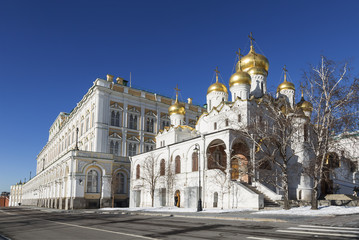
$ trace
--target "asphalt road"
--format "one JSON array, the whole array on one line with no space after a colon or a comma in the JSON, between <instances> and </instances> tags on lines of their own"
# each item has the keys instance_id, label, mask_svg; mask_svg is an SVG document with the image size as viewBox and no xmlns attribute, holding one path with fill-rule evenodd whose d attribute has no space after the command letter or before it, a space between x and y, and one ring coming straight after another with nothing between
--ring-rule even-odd
<instances>
[{"instance_id":1,"label":"asphalt road","mask_svg":"<svg viewBox=\"0 0 359 240\"><path fill-rule=\"evenodd\" d=\"M95 239L195 239L255 239L259 240L280 239L359 239L359 226L355 227L359 219L358 215L330 218L309 218L298 221L282 221L278 222L266 221L245 221L201 218L180 216L158 216L144 215L73 212L68 213L45 211L27 208L1 208L0 213L0 236L13 240L32 239L84 239L88 240ZM340 225L336 227L332 225L338 221L349 223L350 227Z\"/></svg>"}]
</instances>

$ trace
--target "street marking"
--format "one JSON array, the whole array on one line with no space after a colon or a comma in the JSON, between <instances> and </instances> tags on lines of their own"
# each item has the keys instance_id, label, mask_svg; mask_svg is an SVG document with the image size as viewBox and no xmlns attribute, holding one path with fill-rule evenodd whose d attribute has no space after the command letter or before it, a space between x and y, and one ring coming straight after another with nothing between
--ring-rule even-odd
<instances>
[{"instance_id":1,"label":"street marking","mask_svg":"<svg viewBox=\"0 0 359 240\"><path fill-rule=\"evenodd\" d=\"M251 239L264 240L277 240L272 238L267 238L253 237L248 237L246 238Z\"/></svg>"},{"instance_id":2,"label":"street marking","mask_svg":"<svg viewBox=\"0 0 359 240\"><path fill-rule=\"evenodd\" d=\"M348 234L340 234L330 233L314 232L299 231L283 230L276 230L277 232L294 233L302 234L319 235L333 236L344 237L349 237L358 238L358 235Z\"/></svg>"},{"instance_id":3,"label":"street marking","mask_svg":"<svg viewBox=\"0 0 359 240\"><path fill-rule=\"evenodd\" d=\"M325 228L323 229L315 229L316 231L329 232L336 232L351 233L358 233L359 235L359 231L351 231L347 230L335 229L331 229ZM295 227L291 227L287 229L300 230L313 230L311 229L305 228Z\"/></svg>"},{"instance_id":4,"label":"street marking","mask_svg":"<svg viewBox=\"0 0 359 240\"><path fill-rule=\"evenodd\" d=\"M10 215L14 215L15 214L2 210L0 210L2 213Z\"/></svg>"},{"instance_id":5,"label":"street marking","mask_svg":"<svg viewBox=\"0 0 359 240\"><path fill-rule=\"evenodd\" d=\"M101 229L89 227L79 225L64 223L55 221L47 220L48 221L53 222L59 224L70 226L82 228L87 229L99 231L104 232L116 234L121 235L129 236L139 238L155 240L157 238L153 238L139 235L126 233L120 232L116 232L114 231Z\"/></svg>"},{"instance_id":6,"label":"street marking","mask_svg":"<svg viewBox=\"0 0 359 240\"><path fill-rule=\"evenodd\" d=\"M343 227L337 227L325 226L309 225L299 225L299 227L317 228L332 229L338 229L342 230L340 229L347 230L359 230L359 228L355 228Z\"/></svg>"},{"instance_id":7,"label":"street marking","mask_svg":"<svg viewBox=\"0 0 359 240\"><path fill-rule=\"evenodd\" d=\"M64 223L50 220L38 218L37 217L27 218L29 219L33 219L45 221L51 222L64 225L76 227L93 230L99 231L116 234L119 235L123 235L133 237L146 239L157 240L156 238L153 238L139 235L126 233L120 232L116 232L114 231L101 229L89 227L79 225ZM6 212L2 210L0 210L0 211L10 215L14 215L19 216L19 214L9 213Z\"/></svg>"}]
</instances>

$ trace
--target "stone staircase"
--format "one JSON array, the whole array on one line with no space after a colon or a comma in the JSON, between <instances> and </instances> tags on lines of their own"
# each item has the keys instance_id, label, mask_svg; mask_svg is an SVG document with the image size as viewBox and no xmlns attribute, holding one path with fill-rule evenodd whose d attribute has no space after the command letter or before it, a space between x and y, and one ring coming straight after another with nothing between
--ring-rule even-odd
<instances>
[{"instance_id":1,"label":"stone staircase","mask_svg":"<svg viewBox=\"0 0 359 240\"><path fill-rule=\"evenodd\" d=\"M266 195L261 192L255 187L247 183L242 182L240 183L254 192L258 194L262 194L264 197L264 208L268 209L269 208L278 208L282 206L276 202L272 200Z\"/></svg>"}]
</instances>

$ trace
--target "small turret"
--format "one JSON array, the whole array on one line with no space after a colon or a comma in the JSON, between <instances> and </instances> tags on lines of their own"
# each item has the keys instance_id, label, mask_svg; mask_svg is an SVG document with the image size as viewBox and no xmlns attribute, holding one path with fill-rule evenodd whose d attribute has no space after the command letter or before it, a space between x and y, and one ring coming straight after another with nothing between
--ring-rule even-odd
<instances>
[{"instance_id":1,"label":"small turret","mask_svg":"<svg viewBox=\"0 0 359 240\"><path fill-rule=\"evenodd\" d=\"M251 76L246 72L242 71L241 64L241 59L240 48L237 53L239 58L238 65L239 66L237 70L230 78L229 83L230 89L232 96L232 101L234 101L238 97L242 99L248 99L249 97L250 90L251 84Z\"/></svg>"},{"instance_id":2,"label":"small turret","mask_svg":"<svg viewBox=\"0 0 359 240\"><path fill-rule=\"evenodd\" d=\"M171 125L176 126L185 124L184 123L185 109L183 105L178 102L178 92L181 90L177 88L179 87L177 85L175 89L176 91L176 98L175 103L168 108L168 110L170 117Z\"/></svg>"},{"instance_id":3,"label":"small turret","mask_svg":"<svg viewBox=\"0 0 359 240\"><path fill-rule=\"evenodd\" d=\"M294 107L295 85L294 87L294 84L288 81L287 80L287 71L286 66L283 67L284 75L284 80L277 88L277 98L281 96L284 96L292 108Z\"/></svg>"},{"instance_id":4,"label":"small turret","mask_svg":"<svg viewBox=\"0 0 359 240\"><path fill-rule=\"evenodd\" d=\"M207 111L209 112L214 108L212 107L217 107L220 103L224 101L228 101L228 92L227 87L223 84L218 82L218 75L219 71L217 66L215 70L216 74L216 82L209 87L207 91Z\"/></svg>"}]
</instances>

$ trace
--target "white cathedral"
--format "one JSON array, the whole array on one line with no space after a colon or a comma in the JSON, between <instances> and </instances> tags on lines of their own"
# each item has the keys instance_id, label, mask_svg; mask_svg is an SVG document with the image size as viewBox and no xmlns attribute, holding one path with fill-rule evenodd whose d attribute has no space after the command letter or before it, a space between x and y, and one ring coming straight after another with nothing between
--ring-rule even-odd
<instances>
[{"instance_id":1,"label":"white cathedral","mask_svg":"<svg viewBox=\"0 0 359 240\"><path fill-rule=\"evenodd\" d=\"M264 127L270 122L264 102L275 105L281 112L285 106L293 112L299 110L297 121L300 130L298 138L294 139L291 147L296 156L289 167L289 199L309 201L311 197L312 180L301 169L293 166L306 166L310 153L304 147L307 141L311 141L310 124L310 119L313 109L312 103L304 100L303 93L300 101L295 104L295 85L287 80L286 69L284 73L284 81L278 86L275 100L267 92L267 80L269 63L266 57L256 52L251 38L251 44L249 53L241 59L240 53L235 73L229 79L229 93L226 86L218 81L218 69L216 69L216 82L208 87L206 99L208 109L197 120L195 127L186 125L186 110L183 105L178 102L178 88L175 103L167 109L171 122L170 126L164 128L156 135L156 149L150 152L137 155L131 157L130 207L173 206L191 208L221 208L225 209L242 208L259 209L276 201L283 199L283 192L277 187L261 181L262 176L259 171L254 174L248 170L250 165L255 166L256 147L254 143L237 132L248 127L255 120L260 119ZM349 194L353 185L350 185Z\"/></svg>"}]
</instances>

